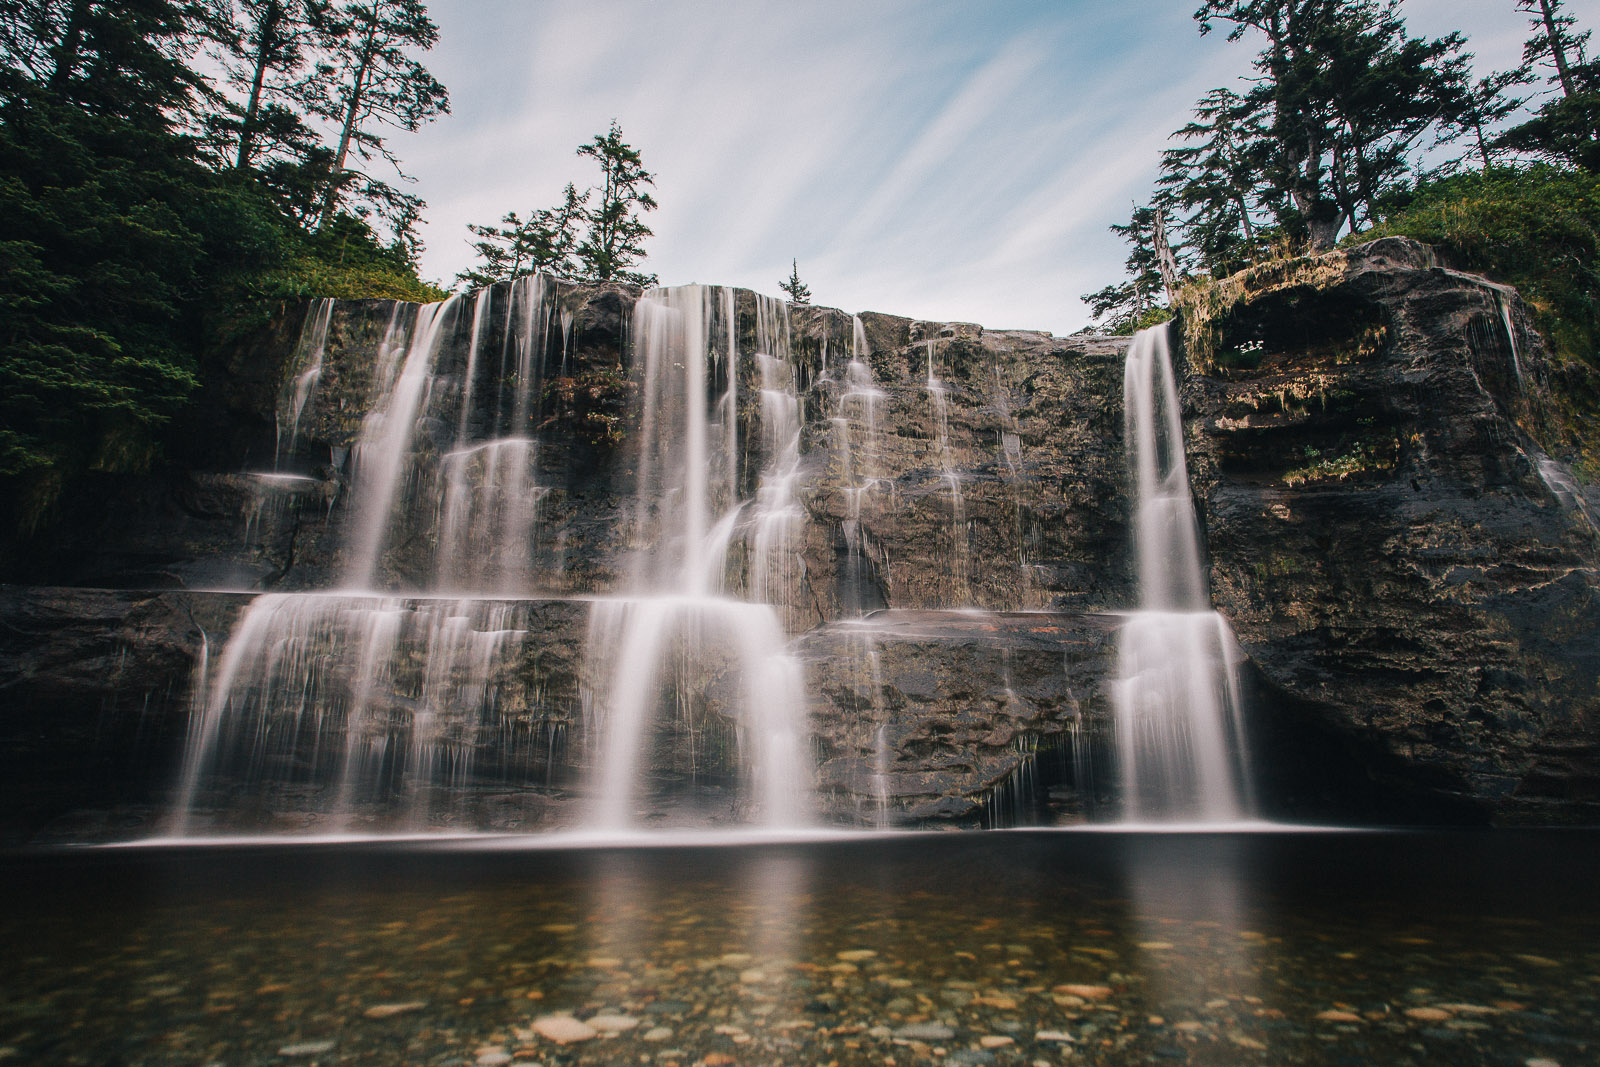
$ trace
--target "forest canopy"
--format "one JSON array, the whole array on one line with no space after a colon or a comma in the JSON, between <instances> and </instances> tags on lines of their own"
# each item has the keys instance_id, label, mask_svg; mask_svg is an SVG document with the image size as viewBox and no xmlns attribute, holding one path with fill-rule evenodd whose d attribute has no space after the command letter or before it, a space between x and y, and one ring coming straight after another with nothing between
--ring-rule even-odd
<instances>
[{"instance_id":1,"label":"forest canopy","mask_svg":"<svg viewBox=\"0 0 1600 1067\"><path fill-rule=\"evenodd\" d=\"M1206 0L1193 15L1198 29L1258 48L1237 85L1206 92L1162 156L1155 196L1111 229L1129 243L1126 278L1082 298L1109 329L1125 333L1169 317L1179 289L1228 275L1271 258L1329 250L1339 242L1399 233L1434 243L1458 267L1486 272L1524 289L1559 353L1592 360L1600 333L1600 214L1600 61L1589 54L1590 31L1581 27L1564 0L1495 0L1528 16L1528 37L1519 66L1473 79L1466 39L1456 33L1432 40L1409 35L1397 0Z\"/></svg>"},{"instance_id":2,"label":"forest canopy","mask_svg":"<svg viewBox=\"0 0 1600 1067\"><path fill-rule=\"evenodd\" d=\"M36 525L69 480L87 471L139 471L156 457L162 431L205 377L205 357L230 336L260 323L279 302L313 296L435 298L440 294L417 277L419 199L410 194L387 139L448 111L448 94L415 57L436 43L437 31L420 0L0 0L0 311L7 326L0 339L0 521L14 529Z\"/></svg>"}]
</instances>

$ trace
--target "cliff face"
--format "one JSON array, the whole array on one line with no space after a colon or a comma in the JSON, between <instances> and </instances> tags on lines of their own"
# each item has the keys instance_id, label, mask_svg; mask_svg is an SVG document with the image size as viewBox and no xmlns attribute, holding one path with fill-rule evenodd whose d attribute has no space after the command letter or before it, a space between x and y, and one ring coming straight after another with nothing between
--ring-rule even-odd
<instances>
[{"instance_id":1,"label":"cliff face","mask_svg":"<svg viewBox=\"0 0 1600 1067\"><path fill-rule=\"evenodd\" d=\"M1536 821L1595 818L1600 812L1600 720L1600 602L1596 602L1596 513L1569 471L1540 450L1534 439L1560 440L1548 404L1550 367L1514 293L1437 267L1422 245L1391 238L1324 261L1320 279L1280 278L1264 292L1248 293L1211 325L1214 366L1189 380L1191 469L1206 510L1214 603L1269 683L1281 730L1310 725L1362 764L1373 778L1466 817Z\"/></svg>"},{"instance_id":2,"label":"cliff face","mask_svg":"<svg viewBox=\"0 0 1600 1067\"><path fill-rule=\"evenodd\" d=\"M1323 818L1573 821L1600 812L1600 749L1593 710L1600 667L1597 537L1581 486L1532 443L1559 439L1545 400L1549 367L1514 294L1433 266L1422 246L1391 240L1240 283L1211 307L1191 308L1183 395L1192 481L1206 531L1213 599L1243 646L1258 792L1268 813ZM1051 336L910 319L794 307L787 323L801 416L797 564L781 611L804 669L821 804L834 819L872 824L1067 819L1116 809L1110 702L1120 610L1134 606L1121 400L1125 339ZM73 808L152 813L170 800L202 630L215 642L249 597L195 589L326 590L348 581L355 445L396 310L389 304L333 306L315 388L298 407L294 388L309 359L299 318L282 322L214 384L189 465L152 478L107 480L50 541L15 558L12 581L172 592L9 591L0 651L0 737L11 749L10 836L24 837ZM538 507L523 598L526 638L503 668L505 731L472 739L476 824L505 828L564 822L583 802L586 608L568 597L627 591L632 555L654 535L630 503L643 458L630 327L636 291L556 285L533 342L546 354L534 389L523 381ZM731 667L713 657L672 681L684 718L660 739L653 777L716 784L730 775ZM470 316L449 321L437 373L477 389L475 403L429 411L420 448L440 455L507 406L509 376L485 364ZM771 306L734 291L740 496L754 497L766 462L757 342ZM438 507L418 506L386 547L378 573L390 589L430 588L441 534ZM502 286L480 299L479 335L511 337L515 305ZM728 557L735 590L754 580L755 543L739 534ZM424 457L409 493L437 500L442 462ZM387 699L400 716L411 700L399 685Z\"/></svg>"}]
</instances>

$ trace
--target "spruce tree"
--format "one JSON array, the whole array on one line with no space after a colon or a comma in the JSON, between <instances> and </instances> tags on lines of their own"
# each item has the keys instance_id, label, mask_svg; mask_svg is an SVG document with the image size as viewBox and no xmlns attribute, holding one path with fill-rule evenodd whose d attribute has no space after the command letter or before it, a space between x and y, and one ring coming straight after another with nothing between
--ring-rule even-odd
<instances>
[{"instance_id":1,"label":"spruce tree","mask_svg":"<svg viewBox=\"0 0 1600 1067\"><path fill-rule=\"evenodd\" d=\"M1600 172L1600 60L1591 60L1586 52L1591 30L1578 31L1576 18L1565 10L1562 0L1518 0L1518 8L1528 13L1534 34L1524 45L1524 69L1531 78L1538 65L1546 67L1553 98L1539 107L1533 118L1506 132L1496 143L1517 152Z\"/></svg>"},{"instance_id":2,"label":"spruce tree","mask_svg":"<svg viewBox=\"0 0 1600 1067\"><path fill-rule=\"evenodd\" d=\"M1226 24L1230 41L1256 32L1266 41L1254 64L1258 75L1244 99L1266 133L1261 142L1259 199L1271 206L1279 224L1314 251L1330 247L1341 231L1371 217L1381 199L1403 182L1425 133L1458 120L1469 95L1463 39L1458 33L1434 40L1409 38L1399 13L1399 0L1207 0L1195 14L1202 34Z\"/></svg>"},{"instance_id":3,"label":"spruce tree","mask_svg":"<svg viewBox=\"0 0 1600 1067\"><path fill-rule=\"evenodd\" d=\"M788 279L779 283L780 288L788 295L790 302L799 305L806 305L810 303L811 291L801 280L798 274L797 261L793 260L791 274Z\"/></svg>"},{"instance_id":4,"label":"spruce tree","mask_svg":"<svg viewBox=\"0 0 1600 1067\"><path fill-rule=\"evenodd\" d=\"M580 194L571 182L564 189L562 202L557 208L536 210L524 222L514 211L504 216L499 227L469 224L469 231L482 239L472 245L481 262L456 276L456 284L475 288L533 273L541 272L570 277L578 272L574 257L578 241L578 226L585 217L584 209L590 195L589 191Z\"/></svg>"},{"instance_id":5,"label":"spruce tree","mask_svg":"<svg viewBox=\"0 0 1600 1067\"><path fill-rule=\"evenodd\" d=\"M644 257L643 240L653 234L640 218L641 213L657 209L657 201L642 187L654 185L654 176L644 169L640 152L624 142L620 125L613 119L607 133L596 136L593 141L578 148L577 154L593 159L601 166L602 176L597 201L584 215L589 227L576 251L582 277L600 281L616 280L645 285L655 285L656 276L629 270Z\"/></svg>"},{"instance_id":6,"label":"spruce tree","mask_svg":"<svg viewBox=\"0 0 1600 1067\"><path fill-rule=\"evenodd\" d=\"M449 109L448 92L407 50L431 50L439 35L421 0L345 0L319 20L318 46L328 57L319 64L305 102L313 114L336 125L339 131L319 209L317 226L325 228L338 206L354 199L392 221L418 206L414 197L404 194L352 162L382 159L398 169L398 161L379 132L385 126L411 132Z\"/></svg>"}]
</instances>

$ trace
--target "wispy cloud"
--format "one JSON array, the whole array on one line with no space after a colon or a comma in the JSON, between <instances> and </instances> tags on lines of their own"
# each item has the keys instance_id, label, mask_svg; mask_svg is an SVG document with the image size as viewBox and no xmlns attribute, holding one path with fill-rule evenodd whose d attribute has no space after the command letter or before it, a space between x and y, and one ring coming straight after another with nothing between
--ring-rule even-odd
<instances>
[{"instance_id":1,"label":"wispy cloud","mask_svg":"<svg viewBox=\"0 0 1600 1067\"><path fill-rule=\"evenodd\" d=\"M1076 295L1119 278L1124 250L1106 228L1148 195L1161 149L1202 91L1246 71L1253 47L1197 36L1186 5L1147 0L1108 5L1072 0L812 0L789 4L688 0L431 0L443 41L428 63L451 89L456 113L398 146L429 203L425 273L447 280L471 261L465 225L554 202L564 182L593 180L574 150L616 118L659 179L648 267L670 284L694 280L744 285L772 293L794 257L820 301L841 306L1068 332L1088 318ZM1520 48L1521 19L1456 0L1408 0L1406 10L1420 34L1466 28L1485 63Z\"/></svg>"}]
</instances>

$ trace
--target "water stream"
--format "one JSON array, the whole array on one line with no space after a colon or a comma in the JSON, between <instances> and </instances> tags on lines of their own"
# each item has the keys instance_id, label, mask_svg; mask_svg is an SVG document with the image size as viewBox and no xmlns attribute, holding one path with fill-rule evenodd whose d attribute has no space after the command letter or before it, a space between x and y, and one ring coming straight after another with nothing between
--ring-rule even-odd
<instances>
[{"instance_id":1,"label":"water stream","mask_svg":"<svg viewBox=\"0 0 1600 1067\"><path fill-rule=\"evenodd\" d=\"M1134 494L1134 545L1140 604L1118 633L1119 671L1114 693L1118 750L1126 818L1135 821L1230 822L1246 816L1249 806L1237 669L1238 653L1226 620L1211 610L1201 559L1200 530L1189 483L1177 382L1172 365L1167 325L1139 332L1129 350L1125 368L1125 437Z\"/></svg>"}]
</instances>

